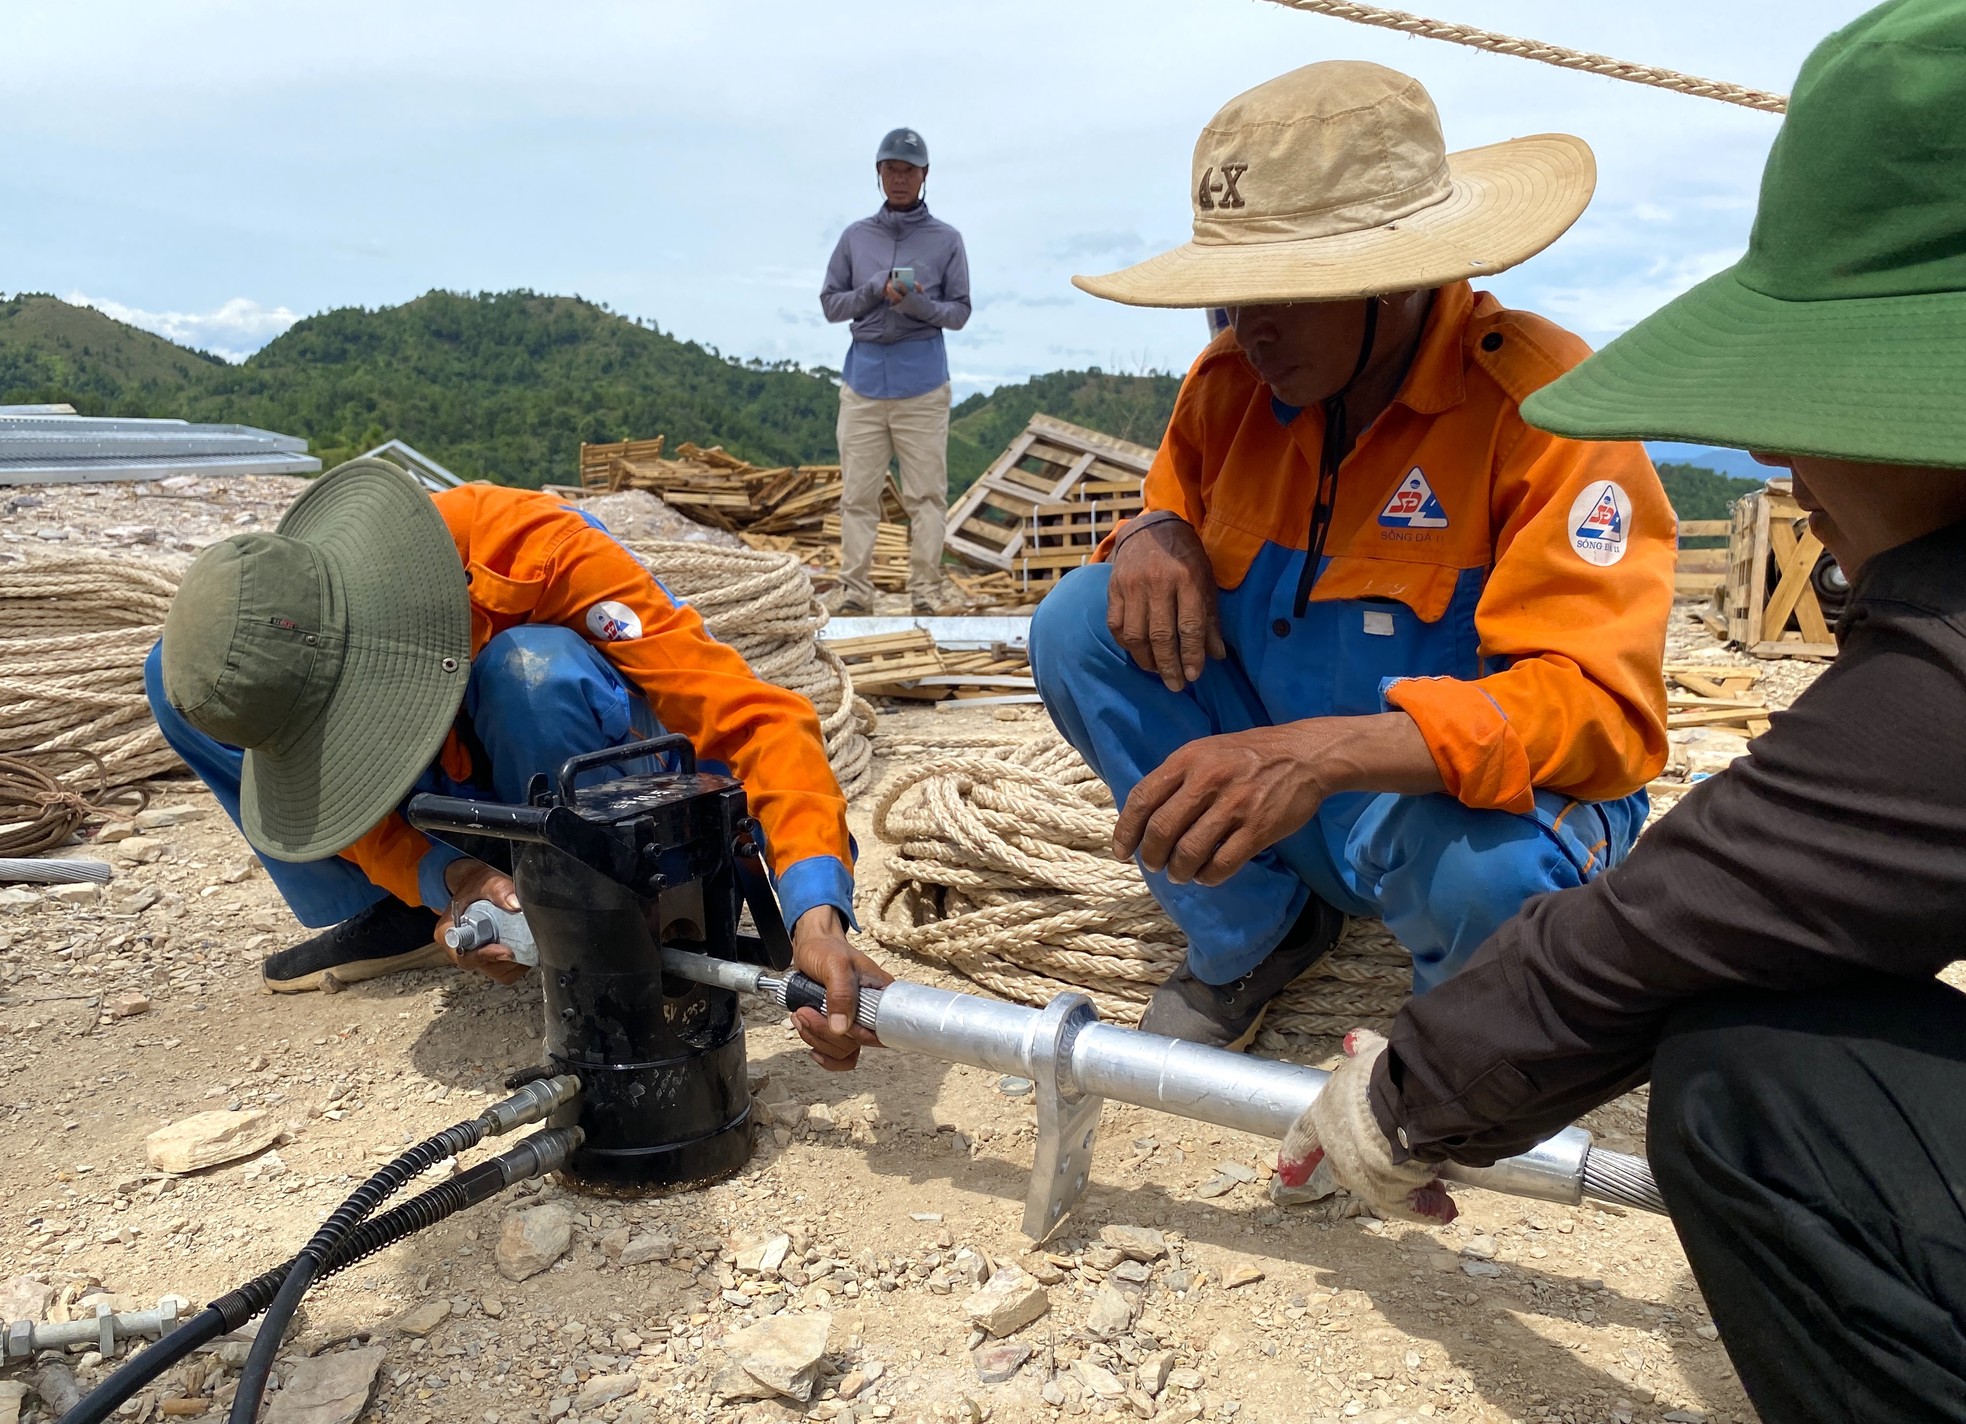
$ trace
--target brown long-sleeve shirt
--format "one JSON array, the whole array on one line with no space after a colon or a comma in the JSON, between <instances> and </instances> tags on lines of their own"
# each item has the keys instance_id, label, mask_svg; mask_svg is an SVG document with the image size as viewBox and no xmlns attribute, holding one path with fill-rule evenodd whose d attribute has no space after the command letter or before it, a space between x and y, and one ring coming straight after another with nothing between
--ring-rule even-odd
<instances>
[{"instance_id":1,"label":"brown long-sleeve shirt","mask_svg":"<svg viewBox=\"0 0 1966 1424\"><path fill-rule=\"evenodd\" d=\"M1625 862L1585 887L1536 898L1491 937L1453 980L1409 1004L1397 1018L1373 1084L1373 1108L1383 1128L1420 1158L1482 1165L1518 1152L1649 1077L1653 1050L1670 1010L1695 997L1738 988L1802 991L1874 973L1926 978L1966 953L1966 523L1876 556L1864 569L1840 623L1840 658L1732 767L1695 788L1641 840Z\"/></svg>"}]
</instances>

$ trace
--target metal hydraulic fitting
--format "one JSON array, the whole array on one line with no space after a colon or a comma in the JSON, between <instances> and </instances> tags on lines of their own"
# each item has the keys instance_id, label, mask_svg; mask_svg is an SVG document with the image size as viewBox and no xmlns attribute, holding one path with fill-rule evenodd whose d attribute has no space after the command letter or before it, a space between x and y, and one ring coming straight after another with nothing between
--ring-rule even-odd
<instances>
[{"instance_id":1,"label":"metal hydraulic fitting","mask_svg":"<svg viewBox=\"0 0 1966 1424\"><path fill-rule=\"evenodd\" d=\"M564 1169L568 1161L584 1140L585 1134L578 1126L562 1128L548 1128L524 1138L492 1161L499 1167L505 1186Z\"/></svg>"},{"instance_id":2,"label":"metal hydraulic fitting","mask_svg":"<svg viewBox=\"0 0 1966 1424\"><path fill-rule=\"evenodd\" d=\"M579 1095L582 1086L578 1077L567 1074L530 1081L508 1098L487 1108L478 1119L486 1125L487 1134L493 1136L503 1135L517 1128L547 1119Z\"/></svg>"}]
</instances>

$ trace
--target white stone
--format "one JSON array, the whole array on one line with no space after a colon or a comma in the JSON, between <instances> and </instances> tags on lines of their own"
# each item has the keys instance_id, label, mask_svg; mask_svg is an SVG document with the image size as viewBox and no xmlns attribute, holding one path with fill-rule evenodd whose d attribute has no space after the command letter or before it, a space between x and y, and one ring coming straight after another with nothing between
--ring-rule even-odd
<instances>
[{"instance_id":1,"label":"white stone","mask_svg":"<svg viewBox=\"0 0 1966 1424\"><path fill-rule=\"evenodd\" d=\"M1118 1250L1129 1259L1139 1262L1151 1262L1167 1256L1167 1247L1162 1232L1153 1229L1114 1224L1101 1228L1100 1238L1103 1243Z\"/></svg>"},{"instance_id":2,"label":"white stone","mask_svg":"<svg viewBox=\"0 0 1966 1424\"><path fill-rule=\"evenodd\" d=\"M258 1111L233 1112L216 1110L196 1114L153 1132L145 1140L146 1159L157 1170L178 1174L193 1172L252 1155L272 1145L281 1134L281 1126L270 1114Z\"/></svg>"},{"instance_id":3,"label":"white stone","mask_svg":"<svg viewBox=\"0 0 1966 1424\"><path fill-rule=\"evenodd\" d=\"M367 1407L374 1390L376 1376L387 1354L387 1347L377 1345L303 1359L294 1363L282 1389L272 1398L263 1415L264 1424L352 1424Z\"/></svg>"},{"instance_id":4,"label":"white stone","mask_svg":"<svg viewBox=\"0 0 1966 1424\"><path fill-rule=\"evenodd\" d=\"M570 1210L560 1204L549 1203L509 1213L505 1219L495 1253L496 1264L500 1274L513 1281L523 1281L547 1269L565 1253L571 1243L572 1221Z\"/></svg>"},{"instance_id":5,"label":"white stone","mask_svg":"<svg viewBox=\"0 0 1966 1424\"><path fill-rule=\"evenodd\" d=\"M573 1407L582 1411L593 1409L635 1392L640 1382L637 1376L631 1373L592 1375L581 1388L573 1400Z\"/></svg>"},{"instance_id":6,"label":"white stone","mask_svg":"<svg viewBox=\"0 0 1966 1424\"><path fill-rule=\"evenodd\" d=\"M1128 1331L1133 1323L1135 1312L1133 1300L1108 1282L1099 1287L1086 1323L1086 1332L1099 1340L1110 1340Z\"/></svg>"},{"instance_id":7,"label":"white stone","mask_svg":"<svg viewBox=\"0 0 1966 1424\"><path fill-rule=\"evenodd\" d=\"M672 1238L658 1233L651 1233L632 1238L622 1249L619 1259L622 1266L633 1266L655 1261L667 1261L673 1256L675 1243Z\"/></svg>"},{"instance_id":8,"label":"white stone","mask_svg":"<svg viewBox=\"0 0 1966 1424\"><path fill-rule=\"evenodd\" d=\"M804 1314L772 1316L726 1337L723 1347L730 1360L763 1385L802 1404L812 1399L833 1317L825 1311Z\"/></svg>"},{"instance_id":9,"label":"white stone","mask_svg":"<svg viewBox=\"0 0 1966 1424\"><path fill-rule=\"evenodd\" d=\"M963 1309L967 1318L993 1336L1000 1338L1011 1334L1043 1316L1050 1308L1049 1296L1042 1285L1014 1263L998 1266L988 1282L965 1301Z\"/></svg>"}]
</instances>

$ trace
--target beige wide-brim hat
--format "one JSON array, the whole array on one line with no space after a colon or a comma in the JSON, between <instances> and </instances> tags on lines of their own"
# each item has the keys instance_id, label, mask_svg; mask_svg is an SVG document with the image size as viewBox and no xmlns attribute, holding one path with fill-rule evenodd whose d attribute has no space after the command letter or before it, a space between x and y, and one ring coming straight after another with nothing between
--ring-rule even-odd
<instances>
[{"instance_id":1,"label":"beige wide-brim hat","mask_svg":"<svg viewBox=\"0 0 1966 1424\"><path fill-rule=\"evenodd\" d=\"M1535 135L1448 155L1434 104L1418 80L1372 63L1336 60L1302 67L1236 97L1205 126L1194 151L1191 190L1194 240L1116 273L1072 279L1079 288L1102 298L1139 306L1194 308L1278 302L1336 300L1435 287L1501 272L1539 253L1572 225L1588 204L1595 185L1595 159L1583 139L1563 134Z\"/></svg>"}]
</instances>

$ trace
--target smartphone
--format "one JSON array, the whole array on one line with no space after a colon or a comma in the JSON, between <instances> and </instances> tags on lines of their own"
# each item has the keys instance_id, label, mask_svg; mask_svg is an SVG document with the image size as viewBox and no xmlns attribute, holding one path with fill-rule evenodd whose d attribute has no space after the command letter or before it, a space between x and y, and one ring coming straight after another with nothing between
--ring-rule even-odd
<instances>
[{"instance_id":1,"label":"smartphone","mask_svg":"<svg viewBox=\"0 0 1966 1424\"><path fill-rule=\"evenodd\" d=\"M890 279L899 290L906 293L915 287L913 267L898 267L891 270Z\"/></svg>"}]
</instances>

